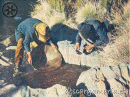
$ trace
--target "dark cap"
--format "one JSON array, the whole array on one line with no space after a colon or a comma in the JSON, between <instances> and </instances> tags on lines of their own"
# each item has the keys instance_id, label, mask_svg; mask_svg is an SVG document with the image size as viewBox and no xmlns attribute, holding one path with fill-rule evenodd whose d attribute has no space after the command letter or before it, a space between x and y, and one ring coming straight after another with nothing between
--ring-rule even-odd
<instances>
[{"instance_id":1,"label":"dark cap","mask_svg":"<svg viewBox=\"0 0 130 97\"><path fill-rule=\"evenodd\" d=\"M87 39L91 37L95 34L95 30L93 26L93 25L88 24L84 23L82 23L78 25L78 29L81 36L82 37L85 39Z\"/></svg>"}]
</instances>

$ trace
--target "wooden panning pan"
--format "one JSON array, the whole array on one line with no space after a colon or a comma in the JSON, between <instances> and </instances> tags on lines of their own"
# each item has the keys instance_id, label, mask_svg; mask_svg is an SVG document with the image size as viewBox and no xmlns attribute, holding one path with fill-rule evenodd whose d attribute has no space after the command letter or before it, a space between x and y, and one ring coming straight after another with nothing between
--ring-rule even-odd
<instances>
[{"instance_id":1,"label":"wooden panning pan","mask_svg":"<svg viewBox=\"0 0 130 97\"><path fill-rule=\"evenodd\" d=\"M55 49L51 46L47 44L43 44L41 45L40 45L33 49L31 53L32 57L32 64L34 68L38 69L42 69L49 70L49 71L54 70L60 67L62 63L62 57L59 51Z\"/></svg>"}]
</instances>

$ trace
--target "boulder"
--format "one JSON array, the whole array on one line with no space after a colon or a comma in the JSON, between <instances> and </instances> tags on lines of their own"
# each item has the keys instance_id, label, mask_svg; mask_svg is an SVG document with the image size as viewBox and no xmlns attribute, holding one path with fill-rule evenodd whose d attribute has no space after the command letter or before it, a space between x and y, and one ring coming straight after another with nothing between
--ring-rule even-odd
<instances>
[{"instance_id":1,"label":"boulder","mask_svg":"<svg viewBox=\"0 0 130 97\"><path fill-rule=\"evenodd\" d=\"M9 85L7 85L1 88L0 89L0 96L3 97L7 97L13 94L12 93L11 91L15 90L16 92L17 90L16 91L17 87L15 85L11 84Z\"/></svg>"},{"instance_id":2,"label":"boulder","mask_svg":"<svg viewBox=\"0 0 130 97\"><path fill-rule=\"evenodd\" d=\"M128 91L128 87L127 89L126 86L120 83L121 82L114 79L112 79L108 80L108 81L110 85L110 91L113 96L114 97L130 97L127 95L129 95Z\"/></svg>"},{"instance_id":3,"label":"boulder","mask_svg":"<svg viewBox=\"0 0 130 97\"><path fill-rule=\"evenodd\" d=\"M59 50L62 55L63 58L66 63L73 64L80 65L81 62L80 55L77 54L75 50L75 45L74 44L70 44L70 41L64 40L66 41L61 41L57 43Z\"/></svg>"},{"instance_id":4,"label":"boulder","mask_svg":"<svg viewBox=\"0 0 130 97\"><path fill-rule=\"evenodd\" d=\"M66 93L67 87L57 84L51 87L46 89L38 88L32 88L28 86L23 86L17 87L12 84L13 85L8 85L1 89L0 90L0 96L3 97L7 96L10 97L70 97L73 95L70 95L69 91L67 94L67 91Z\"/></svg>"},{"instance_id":5,"label":"boulder","mask_svg":"<svg viewBox=\"0 0 130 97\"><path fill-rule=\"evenodd\" d=\"M28 64L27 60L27 56L28 55L24 54L23 62L22 64L25 70L26 67L26 72L30 72L27 80L25 81L29 83L24 84L24 86L20 86L18 87L12 84L6 82L7 79L12 76L13 72L13 68L10 64L9 61L15 60L14 59L14 57L16 46L10 46L11 38L7 39L6 40L1 42L2 47L4 47L4 52L0 52L0 84L4 83L4 85L0 86L0 96L4 97L8 96L19 97L29 96L34 97L32 96L43 97L69 97L74 96L75 93L76 95L76 89L78 89L78 93L81 93L91 97L128 97L129 84L129 69L128 64L123 64L112 66L104 67L100 66L102 60L102 56L101 56L99 51L95 51L88 55L83 54L83 48L84 41L82 41L82 44L79 52L77 53L75 50L75 38L78 31L74 29L70 28L65 25L61 24L58 24L53 27L52 28L52 36L54 40L54 43L56 43L60 52L61 53L63 58L66 63L69 63L59 69L59 71L55 71L52 73L47 73L45 74L42 70L40 71L34 71L31 65ZM88 70L79 68L83 66L76 66L78 65L83 65L92 67L92 68ZM38 74L42 75L40 78ZM9 46L9 47L6 48L6 46ZM70 89L71 91L67 90ZM75 64L77 65L72 65ZM8 84L10 85L5 85Z\"/></svg>"},{"instance_id":6,"label":"boulder","mask_svg":"<svg viewBox=\"0 0 130 97\"><path fill-rule=\"evenodd\" d=\"M109 80L107 79L112 79L116 78L116 76L114 72L114 71L111 70L110 67L101 67L100 70L103 74L106 79Z\"/></svg>"},{"instance_id":7,"label":"boulder","mask_svg":"<svg viewBox=\"0 0 130 97\"><path fill-rule=\"evenodd\" d=\"M104 76L107 80L111 79L115 79L122 80L122 82L127 83L128 85L129 77L128 73L129 75L128 65L126 64L121 64L119 65L112 66L106 67L101 67L100 69Z\"/></svg>"},{"instance_id":8,"label":"boulder","mask_svg":"<svg viewBox=\"0 0 130 97\"><path fill-rule=\"evenodd\" d=\"M119 67L121 73L121 77L126 81L128 82L129 80L129 68L130 70L129 66L130 66L129 64L120 64Z\"/></svg>"},{"instance_id":9,"label":"boulder","mask_svg":"<svg viewBox=\"0 0 130 97\"><path fill-rule=\"evenodd\" d=\"M129 82L128 78L129 80L128 71L129 73L128 69L128 65L126 65L120 64L122 65L118 65L106 67L96 68L92 68L89 70L82 72L78 80L77 81L76 86L80 88L85 89L83 90L88 92L84 92L86 96L90 96L91 94L91 97L109 97L107 96L114 97L128 97L129 91L128 93L129 87Z\"/></svg>"},{"instance_id":10,"label":"boulder","mask_svg":"<svg viewBox=\"0 0 130 97\"><path fill-rule=\"evenodd\" d=\"M98 70L98 68L93 68L87 71L82 72L76 84L78 88L79 86L80 89L84 89L83 92L84 90L83 94L87 95L85 96L96 97L108 97L107 93L105 93L103 92L108 90L106 90L106 86L104 82L105 79L104 78L101 71ZM85 85L82 85L83 84Z\"/></svg>"},{"instance_id":11,"label":"boulder","mask_svg":"<svg viewBox=\"0 0 130 97\"><path fill-rule=\"evenodd\" d=\"M15 57L14 58L15 54L15 50L16 46L8 46L10 47L6 47L5 51L4 49L3 52L0 52L0 64L3 66L11 66L9 65L13 64Z\"/></svg>"},{"instance_id":12,"label":"boulder","mask_svg":"<svg viewBox=\"0 0 130 97\"><path fill-rule=\"evenodd\" d=\"M52 32L52 35L54 43L57 44L59 51L60 51L65 62L70 64L83 65L94 67L97 66L99 67L101 62L102 57L103 56L99 55L99 51L95 51L92 53L88 55L85 55L83 52L84 46L86 42L83 39L80 47L80 51L77 53L75 50L75 45L76 37L78 30L74 29L71 28L65 25L61 24L57 24L55 25L51 28Z\"/></svg>"},{"instance_id":13,"label":"boulder","mask_svg":"<svg viewBox=\"0 0 130 97\"><path fill-rule=\"evenodd\" d=\"M83 65L89 66L92 67L100 67L100 65L102 61L101 58L102 60L101 54L100 56L98 51L96 51L92 52L91 54L87 55L84 53L83 52L83 46L82 44L80 49L82 50L79 51L79 55L75 50L75 44L71 44L71 41L64 40L66 41L61 41L57 42L57 43L59 50L61 53L65 62L70 64Z\"/></svg>"}]
</instances>

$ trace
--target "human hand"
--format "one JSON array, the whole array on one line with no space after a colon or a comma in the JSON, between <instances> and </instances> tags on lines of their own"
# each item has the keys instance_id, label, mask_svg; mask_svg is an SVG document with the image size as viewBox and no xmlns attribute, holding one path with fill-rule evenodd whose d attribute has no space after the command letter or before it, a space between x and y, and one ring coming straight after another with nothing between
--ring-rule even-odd
<instances>
[{"instance_id":1,"label":"human hand","mask_svg":"<svg viewBox=\"0 0 130 97\"><path fill-rule=\"evenodd\" d=\"M52 43L51 42L51 46L55 49L58 49L57 46Z\"/></svg>"},{"instance_id":2,"label":"human hand","mask_svg":"<svg viewBox=\"0 0 130 97\"><path fill-rule=\"evenodd\" d=\"M76 44L75 50L80 50L80 45L78 44L80 43Z\"/></svg>"},{"instance_id":3,"label":"human hand","mask_svg":"<svg viewBox=\"0 0 130 97\"><path fill-rule=\"evenodd\" d=\"M85 47L86 50L90 50L94 48L94 45L90 45Z\"/></svg>"},{"instance_id":4,"label":"human hand","mask_svg":"<svg viewBox=\"0 0 130 97\"><path fill-rule=\"evenodd\" d=\"M29 64L32 64L32 57L30 53L28 53L28 60Z\"/></svg>"}]
</instances>

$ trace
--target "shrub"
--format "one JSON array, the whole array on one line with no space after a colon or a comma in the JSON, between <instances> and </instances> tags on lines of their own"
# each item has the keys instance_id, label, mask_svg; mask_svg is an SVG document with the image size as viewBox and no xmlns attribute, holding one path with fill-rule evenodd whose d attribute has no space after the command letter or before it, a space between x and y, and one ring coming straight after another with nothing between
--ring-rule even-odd
<instances>
[{"instance_id":1,"label":"shrub","mask_svg":"<svg viewBox=\"0 0 130 97\"><path fill-rule=\"evenodd\" d=\"M120 12L122 11L118 9L118 10L116 13L113 9L112 12L113 10L112 14L112 18L110 18L112 23L115 24L116 31L115 33L119 36L115 36L114 39L114 44L113 42L109 42L109 43L104 49L103 56L103 60L104 64L108 64L106 63L113 64L128 63L129 63L129 13L128 15L129 7L128 8L129 4L130 3L126 4L123 6L122 7L123 12ZM111 38L110 41L112 40Z\"/></svg>"},{"instance_id":2,"label":"shrub","mask_svg":"<svg viewBox=\"0 0 130 97\"><path fill-rule=\"evenodd\" d=\"M56 10L60 12L64 12L65 4L64 0L46 0L49 5Z\"/></svg>"},{"instance_id":3,"label":"shrub","mask_svg":"<svg viewBox=\"0 0 130 97\"><path fill-rule=\"evenodd\" d=\"M101 3L100 3L102 7L105 7L110 13L111 11L111 9L116 7L121 8L122 4L127 3L129 1L127 0L101 0Z\"/></svg>"},{"instance_id":4,"label":"shrub","mask_svg":"<svg viewBox=\"0 0 130 97\"><path fill-rule=\"evenodd\" d=\"M125 3L127 4L122 5L122 9L120 9L117 7L113 8L115 9L112 8L111 10L111 14L109 14L108 19L109 19L111 23L115 25L116 34L121 34L127 32L129 32L129 3ZM128 31L123 31L126 30Z\"/></svg>"},{"instance_id":5,"label":"shrub","mask_svg":"<svg viewBox=\"0 0 130 97\"><path fill-rule=\"evenodd\" d=\"M59 12L57 11L53 8L46 2L43 1L38 4L34 6L34 10L35 11L31 12L31 17L39 19L48 24L49 27L50 25L50 27L55 24L58 23L63 23L66 19L65 18L65 14L63 12Z\"/></svg>"},{"instance_id":6,"label":"shrub","mask_svg":"<svg viewBox=\"0 0 130 97\"><path fill-rule=\"evenodd\" d=\"M129 21L129 2L126 4L122 5L119 3L121 7L115 6L114 8L114 5L109 5L110 9L111 7L111 11L110 13L107 11L108 3L112 3L110 1L116 2L115 1L117 0L113 0L107 1L109 0L103 0L101 1L95 0L92 2L89 1L91 0L76 0L75 4L72 6L76 6L74 7L77 8L77 13L75 13L75 17L69 17L69 19L67 21L65 15L61 7L54 7L54 5L52 5L56 3L52 2L50 5L46 2L42 0L38 0L40 1L40 3L34 6L34 10L35 11L31 12L31 17L37 18L45 22L51 27L56 24L59 23L61 23L67 25L72 28L77 29L77 24L78 24L87 20L94 19L100 20L101 22L107 20L109 20L111 24L114 24L115 30L115 35L119 35L117 36L115 36L109 39L110 41L106 47L104 48L104 52L101 52L101 55L103 55L103 59L101 64L105 64L109 63L113 64L128 63L129 61ZM65 4L63 1L60 5ZM57 8L60 8L60 10L57 10ZM48 2L52 0L47 0ZM94 1L98 1L99 2L94 2ZM67 0L66 2L68 2ZM115 4L114 2L113 4ZM104 2L106 3L103 3Z\"/></svg>"},{"instance_id":7,"label":"shrub","mask_svg":"<svg viewBox=\"0 0 130 97\"><path fill-rule=\"evenodd\" d=\"M76 9L80 8L86 4L87 0L76 0L74 5L76 8Z\"/></svg>"},{"instance_id":8,"label":"shrub","mask_svg":"<svg viewBox=\"0 0 130 97\"><path fill-rule=\"evenodd\" d=\"M80 23L87 20L96 19L102 21L104 21L106 17L105 14L106 16L106 9L102 7L101 7L99 2L95 2L91 3L92 2L87 2L84 6L78 9L76 15L76 22L79 23Z\"/></svg>"},{"instance_id":9,"label":"shrub","mask_svg":"<svg viewBox=\"0 0 130 97\"><path fill-rule=\"evenodd\" d=\"M129 38L128 34L122 34L124 35L117 38L116 39L114 43L110 43L104 48L103 59L104 64L106 64L113 65L114 63L114 65L118 64L116 65L123 63L127 63L128 65L129 61Z\"/></svg>"}]
</instances>

